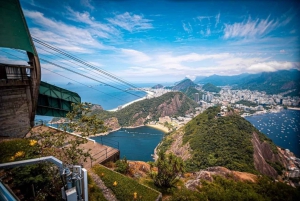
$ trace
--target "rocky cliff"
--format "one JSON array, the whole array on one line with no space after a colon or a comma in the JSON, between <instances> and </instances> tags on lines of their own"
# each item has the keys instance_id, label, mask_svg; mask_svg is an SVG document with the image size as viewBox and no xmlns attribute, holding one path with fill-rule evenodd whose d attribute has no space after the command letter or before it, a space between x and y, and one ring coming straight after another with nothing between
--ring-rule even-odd
<instances>
[{"instance_id":1,"label":"rocky cliff","mask_svg":"<svg viewBox=\"0 0 300 201\"><path fill-rule=\"evenodd\" d=\"M177 115L182 116L189 113L194 112L194 108L198 106L191 100L181 92L170 92L156 98L147 99L140 101L134 103L118 111L114 112L110 112L102 110L95 110L94 113L98 115L102 119L106 121L113 117L116 119L115 124L111 123L112 124L107 124L109 128L121 126L125 127L132 126L139 126L143 125L148 121L157 121L160 117Z\"/></svg>"},{"instance_id":2,"label":"rocky cliff","mask_svg":"<svg viewBox=\"0 0 300 201\"><path fill-rule=\"evenodd\" d=\"M186 162L188 170L194 172L211 167L218 166L222 166L234 171L247 172L257 174L261 174L276 178L283 167L286 167L287 161L282 157L274 144L264 135L256 129L247 121L239 116L234 114L224 117L217 117L218 107L211 108L196 117L182 128L174 132L167 135L157 149L165 151L168 153L171 152L177 156L182 158Z\"/></svg>"}]
</instances>

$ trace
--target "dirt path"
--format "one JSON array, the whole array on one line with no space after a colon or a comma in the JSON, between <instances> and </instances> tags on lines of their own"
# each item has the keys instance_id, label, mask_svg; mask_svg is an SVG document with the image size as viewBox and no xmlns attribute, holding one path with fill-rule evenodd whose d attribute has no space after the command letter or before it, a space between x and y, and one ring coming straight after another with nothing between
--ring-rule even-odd
<instances>
[{"instance_id":1,"label":"dirt path","mask_svg":"<svg viewBox=\"0 0 300 201\"><path fill-rule=\"evenodd\" d=\"M89 173L92 178L99 188L101 189L104 196L108 201L118 201L112 191L105 186L104 182L100 179L98 175L96 175L92 170L90 171L89 172Z\"/></svg>"}]
</instances>

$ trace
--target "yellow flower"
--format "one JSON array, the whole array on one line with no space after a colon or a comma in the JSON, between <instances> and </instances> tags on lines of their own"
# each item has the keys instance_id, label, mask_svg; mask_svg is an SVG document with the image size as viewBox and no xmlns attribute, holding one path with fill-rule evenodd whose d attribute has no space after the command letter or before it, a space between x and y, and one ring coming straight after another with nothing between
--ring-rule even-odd
<instances>
[{"instance_id":1,"label":"yellow flower","mask_svg":"<svg viewBox=\"0 0 300 201\"><path fill-rule=\"evenodd\" d=\"M117 186L117 182L115 181L114 180L113 186Z\"/></svg>"},{"instance_id":2,"label":"yellow flower","mask_svg":"<svg viewBox=\"0 0 300 201\"><path fill-rule=\"evenodd\" d=\"M137 192L132 193L134 194L134 199L137 199Z\"/></svg>"},{"instance_id":3,"label":"yellow flower","mask_svg":"<svg viewBox=\"0 0 300 201\"><path fill-rule=\"evenodd\" d=\"M16 158L20 157L24 157L25 153L24 151L18 151L15 155L14 157Z\"/></svg>"},{"instance_id":4,"label":"yellow flower","mask_svg":"<svg viewBox=\"0 0 300 201\"><path fill-rule=\"evenodd\" d=\"M30 140L30 146L34 146L37 142L36 140Z\"/></svg>"},{"instance_id":5,"label":"yellow flower","mask_svg":"<svg viewBox=\"0 0 300 201\"><path fill-rule=\"evenodd\" d=\"M14 161L15 159L15 157L13 155L10 159L10 161Z\"/></svg>"}]
</instances>

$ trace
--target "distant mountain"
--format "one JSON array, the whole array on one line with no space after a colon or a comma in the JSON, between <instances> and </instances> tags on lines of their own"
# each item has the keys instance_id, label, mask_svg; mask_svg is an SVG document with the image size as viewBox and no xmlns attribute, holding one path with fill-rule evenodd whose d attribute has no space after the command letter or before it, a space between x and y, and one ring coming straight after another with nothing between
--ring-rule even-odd
<instances>
[{"instance_id":1,"label":"distant mountain","mask_svg":"<svg viewBox=\"0 0 300 201\"><path fill-rule=\"evenodd\" d=\"M213 84L217 86L222 86L229 85L240 84L243 80L245 78L249 76L250 74L245 73L245 74L236 75L232 76L226 76L216 75L212 75L208 77L197 77L194 82L200 84L212 83ZM258 77L259 75L258 73L258 75L256 74Z\"/></svg>"},{"instance_id":2,"label":"distant mountain","mask_svg":"<svg viewBox=\"0 0 300 201\"><path fill-rule=\"evenodd\" d=\"M208 83L204 85L203 84L202 89L209 92L214 92L219 93L221 89L222 88L217 87L214 85L210 83Z\"/></svg>"},{"instance_id":3,"label":"distant mountain","mask_svg":"<svg viewBox=\"0 0 300 201\"><path fill-rule=\"evenodd\" d=\"M208 78L205 76L197 76L193 82L196 83L202 83L200 81L204 79L204 78Z\"/></svg>"},{"instance_id":4,"label":"distant mountain","mask_svg":"<svg viewBox=\"0 0 300 201\"><path fill-rule=\"evenodd\" d=\"M68 81L67 85L73 85L73 83L69 82Z\"/></svg>"},{"instance_id":5,"label":"distant mountain","mask_svg":"<svg viewBox=\"0 0 300 201\"><path fill-rule=\"evenodd\" d=\"M245 78L244 81L234 88L235 89L246 89L253 90L264 91L268 94L276 94L288 91L289 90L294 90L293 95L300 95L300 71L296 70L280 70L282 71L270 72L266 72L262 73L258 76L252 76L251 78L251 75Z\"/></svg>"},{"instance_id":6,"label":"distant mountain","mask_svg":"<svg viewBox=\"0 0 300 201\"><path fill-rule=\"evenodd\" d=\"M159 84L156 85L151 88L154 89L159 89L165 87L163 85Z\"/></svg>"},{"instance_id":7,"label":"distant mountain","mask_svg":"<svg viewBox=\"0 0 300 201\"><path fill-rule=\"evenodd\" d=\"M185 79L178 83L173 87L171 88L174 90L184 91L185 90L190 87L194 87L198 85L196 84L189 79L187 79L189 78Z\"/></svg>"},{"instance_id":8,"label":"distant mountain","mask_svg":"<svg viewBox=\"0 0 300 201\"><path fill-rule=\"evenodd\" d=\"M104 121L109 130L115 129L121 126L140 126L144 124L149 121L158 121L159 117L170 116L184 116L189 113L194 112L197 105L194 101L190 100L187 96L180 92L169 92L161 96L154 98L142 100L134 103L122 109L115 112L111 112L103 110L95 110L91 113L96 115ZM113 123L110 122L113 120Z\"/></svg>"}]
</instances>

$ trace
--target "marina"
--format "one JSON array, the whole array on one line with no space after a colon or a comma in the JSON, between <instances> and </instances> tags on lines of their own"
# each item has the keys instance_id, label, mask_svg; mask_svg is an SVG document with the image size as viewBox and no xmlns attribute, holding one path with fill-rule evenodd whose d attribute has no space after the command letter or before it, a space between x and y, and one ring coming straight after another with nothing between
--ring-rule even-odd
<instances>
[{"instance_id":1,"label":"marina","mask_svg":"<svg viewBox=\"0 0 300 201\"><path fill-rule=\"evenodd\" d=\"M299 121L300 117L300 110L283 110L278 113L268 113L259 115L249 116L245 117L245 119L252 123L259 131L263 133L273 141L276 145L285 149L288 149L294 153L298 157L300 157L300 131L299 133L300 125Z\"/></svg>"}]
</instances>

